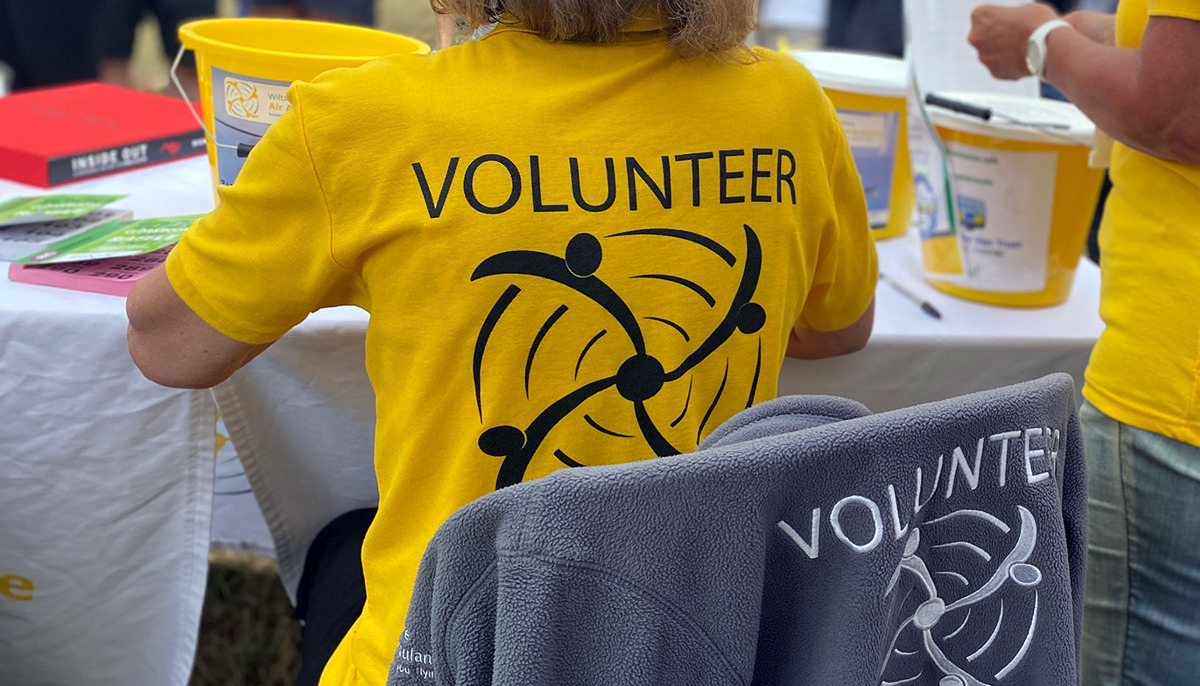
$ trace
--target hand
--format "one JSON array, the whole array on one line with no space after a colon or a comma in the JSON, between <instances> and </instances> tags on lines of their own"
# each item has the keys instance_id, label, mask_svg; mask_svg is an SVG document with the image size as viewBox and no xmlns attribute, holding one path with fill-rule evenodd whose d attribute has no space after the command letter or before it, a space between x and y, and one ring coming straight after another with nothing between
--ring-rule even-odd
<instances>
[{"instance_id":1,"label":"hand","mask_svg":"<svg viewBox=\"0 0 1200 686\"><path fill-rule=\"evenodd\" d=\"M1026 63L1026 49L1029 38L1036 28L1058 16L1052 8L1039 4L1028 4L1017 7L1009 8L986 5L980 6L971 15L972 27L967 41L978 51L980 60L989 70L996 79L1014 80L1031 75Z\"/></svg>"}]
</instances>

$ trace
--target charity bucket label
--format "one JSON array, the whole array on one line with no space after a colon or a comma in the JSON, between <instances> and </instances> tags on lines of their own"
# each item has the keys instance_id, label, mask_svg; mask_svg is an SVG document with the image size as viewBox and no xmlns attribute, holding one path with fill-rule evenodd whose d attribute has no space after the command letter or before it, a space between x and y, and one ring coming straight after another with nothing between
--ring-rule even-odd
<instances>
[{"instance_id":1,"label":"charity bucket label","mask_svg":"<svg viewBox=\"0 0 1200 686\"><path fill-rule=\"evenodd\" d=\"M959 241L967 264L965 286L982 291L1002 293L1036 292L1046 289L1049 241L1054 202L1058 153L1004 151L947 141L946 146L954 180Z\"/></svg>"},{"instance_id":2,"label":"charity bucket label","mask_svg":"<svg viewBox=\"0 0 1200 686\"><path fill-rule=\"evenodd\" d=\"M214 67L212 71L214 123L214 135L218 145L228 145L234 148L217 147L217 168L219 183L223 185L231 185L236 179L246 159L238 157L235 148L240 143L256 144L269 127L292 107L285 96L291 82L265 79L233 73Z\"/></svg>"},{"instance_id":3,"label":"charity bucket label","mask_svg":"<svg viewBox=\"0 0 1200 686\"><path fill-rule=\"evenodd\" d=\"M886 228L890 220L892 187L894 178L899 120L899 112L871 112L838 109L837 115L846 135L856 167L861 178L867 205L869 225L874 229Z\"/></svg>"},{"instance_id":4,"label":"charity bucket label","mask_svg":"<svg viewBox=\"0 0 1200 686\"><path fill-rule=\"evenodd\" d=\"M246 121L271 123L280 117L291 107L286 97L287 87L227 76L224 80L225 111L227 115Z\"/></svg>"}]
</instances>

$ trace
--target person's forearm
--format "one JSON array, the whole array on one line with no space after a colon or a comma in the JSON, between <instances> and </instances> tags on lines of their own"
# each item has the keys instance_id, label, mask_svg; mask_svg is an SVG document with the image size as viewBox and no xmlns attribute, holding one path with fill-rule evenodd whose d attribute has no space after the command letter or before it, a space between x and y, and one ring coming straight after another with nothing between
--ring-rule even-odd
<instances>
[{"instance_id":1,"label":"person's forearm","mask_svg":"<svg viewBox=\"0 0 1200 686\"><path fill-rule=\"evenodd\" d=\"M1150 16L1138 50L1108 46L1107 19L1076 15L1069 24L1087 25L1082 29L1059 27L1046 34L1047 60L1042 66L1043 75L1109 135L1131 147L1162 159L1195 165L1200 163L1200 66L1200 21L1168 16ZM1031 3L1009 8L983 4L972 12L972 27L967 39L978 51L979 58L995 78L1012 80L1030 75L1026 60L1027 43L1038 27L1056 19L1054 11L1045 5Z\"/></svg>"},{"instance_id":2,"label":"person's forearm","mask_svg":"<svg viewBox=\"0 0 1200 686\"><path fill-rule=\"evenodd\" d=\"M1088 11L1076 11L1062 17L1078 31L1086 37L1099 44L1112 47L1116 45L1115 40L1115 15Z\"/></svg>"},{"instance_id":3,"label":"person's forearm","mask_svg":"<svg viewBox=\"0 0 1200 686\"><path fill-rule=\"evenodd\" d=\"M1194 114L1196 94L1194 84L1173 86L1174 68L1158 64L1151 70L1144 69L1145 51L1104 46L1076 31L1061 29L1051 33L1047 39L1048 56L1045 79L1062 92L1104 131L1120 142L1154 157L1190 164L1200 164L1200 142L1188 125Z\"/></svg>"},{"instance_id":4,"label":"person's forearm","mask_svg":"<svg viewBox=\"0 0 1200 686\"><path fill-rule=\"evenodd\" d=\"M853 347L847 346L841 341L833 337L822 335L824 333L810 329L796 328L791 333L786 352L787 357L806 360L817 360L847 354L859 350L862 346Z\"/></svg>"},{"instance_id":5,"label":"person's forearm","mask_svg":"<svg viewBox=\"0 0 1200 686\"><path fill-rule=\"evenodd\" d=\"M1142 113L1138 112L1137 70L1139 60L1137 51L1106 46L1096 42L1075 31L1064 28L1051 33L1047 40L1048 54L1044 79L1058 89L1102 129L1117 139L1137 147L1135 140L1141 127Z\"/></svg>"},{"instance_id":6,"label":"person's forearm","mask_svg":"<svg viewBox=\"0 0 1200 686\"><path fill-rule=\"evenodd\" d=\"M785 356L801 359L815 360L852 353L862 349L868 343L873 327L875 302L873 298L866 310L857 321L846 328L832 331L821 331L799 326L794 327L790 335Z\"/></svg>"}]
</instances>

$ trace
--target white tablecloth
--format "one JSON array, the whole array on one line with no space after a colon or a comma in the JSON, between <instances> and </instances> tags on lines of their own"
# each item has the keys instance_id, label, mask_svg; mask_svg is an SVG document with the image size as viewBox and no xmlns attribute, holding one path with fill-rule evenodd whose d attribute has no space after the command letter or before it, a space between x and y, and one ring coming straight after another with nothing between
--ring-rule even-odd
<instances>
[{"instance_id":1,"label":"white tablecloth","mask_svg":"<svg viewBox=\"0 0 1200 686\"><path fill-rule=\"evenodd\" d=\"M1082 387L1083 374L1092 346L1104 328L1099 316L1099 269L1085 258L1079 262L1070 299L1056 307L1029 309L991 307L944 294L923 280L917 244L913 237L879 242L880 270L936 306L944 316L940 321L929 316L884 282L878 286L875 329L867 348L853 355L817 361L787 360L780 378L780 393L834 394L852 398L879 412L1024 381L1057 371L1072 374L1078 389Z\"/></svg>"},{"instance_id":2,"label":"white tablecloth","mask_svg":"<svg viewBox=\"0 0 1200 686\"><path fill-rule=\"evenodd\" d=\"M0 200L14 196L53 193L78 193L128 195L125 199L116 202L115 206L132 210L137 218L203 213L212 209L214 201L207 160L202 156L173 163L54 188L50 190L17 184L0 179ZM226 430L218 422L216 439L218 448L211 534L213 547L273 554L271 538ZM35 312L60 318L69 326L71 317L81 314L100 314L111 318L109 334L124 341L124 299L114 297L15 284L0 275L0 308L17 308L14 312ZM7 268L7 263L0 262L0 267Z\"/></svg>"},{"instance_id":3,"label":"white tablecloth","mask_svg":"<svg viewBox=\"0 0 1200 686\"><path fill-rule=\"evenodd\" d=\"M143 379L126 352L124 299L14 283L0 277L0 516L0 683L26 686L71 684L185 686L191 671L207 570L214 475L216 410L210 392L169 390ZM203 160L189 160L65 187L55 192L130 193L120 205L143 217L202 212L212 206L211 192ZM0 181L0 200L47 191Z\"/></svg>"}]
</instances>

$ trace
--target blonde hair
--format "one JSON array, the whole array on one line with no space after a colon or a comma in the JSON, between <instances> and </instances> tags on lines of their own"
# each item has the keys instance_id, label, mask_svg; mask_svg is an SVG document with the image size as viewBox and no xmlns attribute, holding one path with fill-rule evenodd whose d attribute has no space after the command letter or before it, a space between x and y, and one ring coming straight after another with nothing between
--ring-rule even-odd
<instances>
[{"instance_id":1,"label":"blonde hair","mask_svg":"<svg viewBox=\"0 0 1200 686\"><path fill-rule=\"evenodd\" d=\"M493 23L516 23L530 29L548 41L565 42L606 43L616 41L627 22L640 17L662 17L669 42L683 58L722 53L739 48L746 50L743 43L756 24L755 14L758 0L430 0L435 13L461 16L472 31L480 26Z\"/></svg>"}]
</instances>

